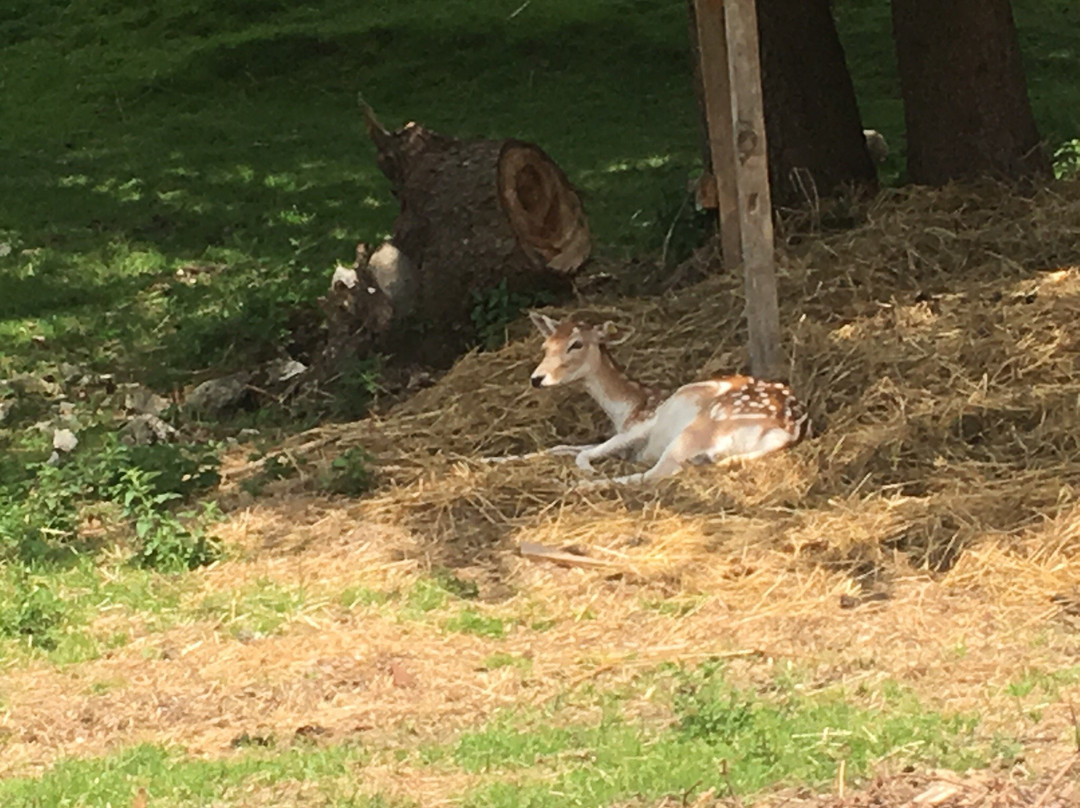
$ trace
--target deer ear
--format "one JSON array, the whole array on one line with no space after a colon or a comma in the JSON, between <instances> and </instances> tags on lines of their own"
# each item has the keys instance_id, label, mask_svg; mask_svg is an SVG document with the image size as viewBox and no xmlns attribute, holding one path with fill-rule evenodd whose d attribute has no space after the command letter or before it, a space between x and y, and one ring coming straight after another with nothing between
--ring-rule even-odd
<instances>
[{"instance_id":1,"label":"deer ear","mask_svg":"<svg viewBox=\"0 0 1080 808\"><path fill-rule=\"evenodd\" d=\"M610 345L619 345L626 341L630 336L632 332L622 330L613 321L606 321L599 329L599 333L604 343Z\"/></svg>"},{"instance_id":2,"label":"deer ear","mask_svg":"<svg viewBox=\"0 0 1080 808\"><path fill-rule=\"evenodd\" d=\"M558 326L558 321L538 312L530 311L529 318L536 328L545 338L551 336Z\"/></svg>"}]
</instances>

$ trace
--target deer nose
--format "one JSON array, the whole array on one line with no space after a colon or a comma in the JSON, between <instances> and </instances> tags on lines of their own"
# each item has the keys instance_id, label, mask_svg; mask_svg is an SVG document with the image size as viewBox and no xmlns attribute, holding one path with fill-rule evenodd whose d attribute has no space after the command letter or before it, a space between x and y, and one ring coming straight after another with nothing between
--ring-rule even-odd
<instances>
[{"instance_id":1,"label":"deer nose","mask_svg":"<svg viewBox=\"0 0 1080 808\"><path fill-rule=\"evenodd\" d=\"M543 374L533 375L531 378L531 383L534 388L540 388L542 385L544 378L545 378Z\"/></svg>"}]
</instances>

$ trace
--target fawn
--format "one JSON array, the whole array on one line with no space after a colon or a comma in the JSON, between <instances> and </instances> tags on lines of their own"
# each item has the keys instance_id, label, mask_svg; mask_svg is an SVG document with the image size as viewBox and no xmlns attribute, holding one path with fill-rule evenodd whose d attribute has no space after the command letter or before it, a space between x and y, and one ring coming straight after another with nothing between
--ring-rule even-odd
<instances>
[{"instance_id":1,"label":"fawn","mask_svg":"<svg viewBox=\"0 0 1080 808\"><path fill-rule=\"evenodd\" d=\"M567 318L560 322L534 311L529 318L544 337L544 357L530 378L536 388L580 382L610 418L616 434L602 443L578 446L563 445L532 454L497 458L501 461L544 455L575 455L577 467L592 472L594 460L621 454L653 465L642 473L592 481L581 487L654 481L677 473L684 465L751 459L798 443L808 431L808 414L787 385L736 374L684 385L668 397L629 378L613 359L607 346L621 343L614 323L596 327Z\"/></svg>"}]
</instances>

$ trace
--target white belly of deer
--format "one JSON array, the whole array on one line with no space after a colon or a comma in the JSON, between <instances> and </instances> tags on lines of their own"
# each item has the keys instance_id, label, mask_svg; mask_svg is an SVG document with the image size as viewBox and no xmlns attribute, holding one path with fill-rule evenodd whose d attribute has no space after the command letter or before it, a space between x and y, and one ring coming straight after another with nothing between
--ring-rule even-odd
<instances>
[{"instance_id":1,"label":"white belly of deer","mask_svg":"<svg viewBox=\"0 0 1080 808\"><path fill-rule=\"evenodd\" d=\"M755 422L735 422L727 424L718 423L715 437L710 448L701 458L713 463L729 458L743 457L748 458L755 457L781 449L795 441L796 437L786 430L778 427L767 427Z\"/></svg>"},{"instance_id":2,"label":"white belly of deer","mask_svg":"<svg viewBox=\"0 0 1080 808\"><path fill-rule=\"evenodd\" d=\"M672 443L677 440L692 423L701 416L700 402L703 397L715 394L715 384L711 383L685 385L663 403L649 420L653 425L644 444L636 455L636 459L644 462L655 463Z\"/></svg>"}]
</instances>

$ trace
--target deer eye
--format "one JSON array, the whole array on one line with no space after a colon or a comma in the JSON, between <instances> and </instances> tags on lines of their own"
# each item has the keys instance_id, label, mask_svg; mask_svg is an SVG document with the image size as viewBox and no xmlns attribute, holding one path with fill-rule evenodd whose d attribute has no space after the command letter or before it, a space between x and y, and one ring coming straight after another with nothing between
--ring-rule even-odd
<instances>
[{"instance_id":1,"label":"deer eye","mask_svg":"<svg viewBox=\"0 0 1080 808\"><path fill-rule=\"evenodd\" d=\"M573 351L581 349L583 346L582 340L575 340L570 343L567 349L569 353L569 351Z\"/></svg>"}]
</instances>

